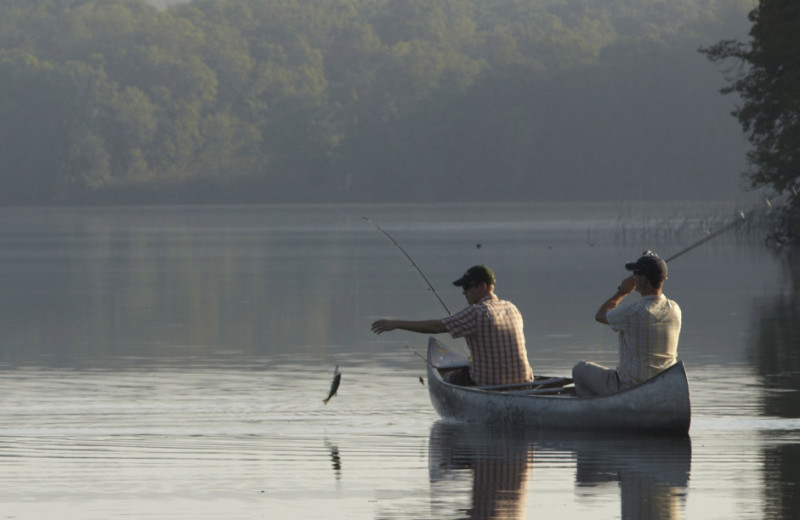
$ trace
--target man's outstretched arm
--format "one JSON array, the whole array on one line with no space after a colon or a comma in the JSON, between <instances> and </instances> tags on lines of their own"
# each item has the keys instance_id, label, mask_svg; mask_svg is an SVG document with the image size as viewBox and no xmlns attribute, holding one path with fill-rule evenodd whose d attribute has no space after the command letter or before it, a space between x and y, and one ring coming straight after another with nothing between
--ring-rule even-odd
<instances>
[{"instance_id":1,"label":"man's outstretched arm","mask_svg":"<svg viewBox=\"0 0 800 520\"><path fill-rule=\"evenodd\" d=\"M377 334L398 329L425 334L435 334L448 332L442 320L426 320L410 321L383 319L374 322L372 325L372 331Z\"/></svg>"}]
</instances>

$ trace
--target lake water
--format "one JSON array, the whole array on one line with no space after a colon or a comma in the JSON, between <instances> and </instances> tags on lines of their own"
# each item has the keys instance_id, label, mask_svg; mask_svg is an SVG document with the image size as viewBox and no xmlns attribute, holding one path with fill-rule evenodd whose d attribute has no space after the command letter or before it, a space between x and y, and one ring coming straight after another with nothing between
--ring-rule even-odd
<instances>
[{"instance_id":1,"label":"lake water","mask_svg":"<svg viewBox=\"0 0 800 520\"><path fill-rule=\"evenodd\" d=\"M800 272L797 258L766 249L758 232L725 234L673 261L665 292L683 308L684 324L679 351L689 373L694 407L689 439L537 432L501 432L440 422L428 401L423 360L426 338L403 331L374 336L368 327L376 317L439 318L447 313L399 249L362 217L368 217L392 235L424 272L451 312L466 304L452 282L469 266L486 262L498 275L497 295L515 302L525 317L530 359L537 373L566 375L578 358L614 365L617 338L592 316L625 275L622 265L650 248L667 257L703 237L708 228L725 222L732 204L664 204L649 208L630 204L551 204L527 205L186 207L33 209L0 209L0 509L2 519L190 519L319 518L323 519L494 518L795 518L800 499ZM338 395L324 405L335 365L344 373Z\"/></svg>"}]
</instances>

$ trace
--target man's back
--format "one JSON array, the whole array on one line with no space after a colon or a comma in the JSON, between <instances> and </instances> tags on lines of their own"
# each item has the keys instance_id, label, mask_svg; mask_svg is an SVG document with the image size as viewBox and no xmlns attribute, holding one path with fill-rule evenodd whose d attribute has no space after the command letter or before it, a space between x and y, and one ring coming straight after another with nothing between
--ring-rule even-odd
<instances>
[{"instance_id":1,"label":"man's back","mask_svg":"<svg viewBox=\"0 0 800 520\"><path fill-rule=\"evenodd\" d=\"M681 327L681 310L677 303L668 299L662 294L648 296L643 296L639 301L608 311L606 317L610 326L619 333L620 360L617 369L621 385L625 388L643 382L676 363L678 343Z\"/></svg>"},{"instance_id":2,"label":"man's back","mask_svg":"<svg viewBox=\"0 0 800 520\"><path fill-rule=\"evenodd\" d=\"M472 354L472 365L469 374L476 385L488 385L522 383L533 379L533 372L528 361L525 344L523 320L517 308L511 302L499 299L492 293L478 302L443 320L448 331L454 338L465 337Z\"/></svg>"}]
</instances>

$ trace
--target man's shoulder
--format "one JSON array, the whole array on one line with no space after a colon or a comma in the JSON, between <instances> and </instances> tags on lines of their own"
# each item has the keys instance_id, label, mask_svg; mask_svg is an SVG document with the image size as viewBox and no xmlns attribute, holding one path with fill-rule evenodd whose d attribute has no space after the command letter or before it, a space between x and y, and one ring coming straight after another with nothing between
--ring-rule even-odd
<instances>
[{"instance_id":1,"label":"man's shoulder","mask_svg":"<svg viewBox=\"0 0 800 520\"><path fill-rule=\"evenodd\" d=\"M606 315L619 315L629 313L641 306L643 299L639 299L634 301L626 301L621 303L616 307L607 311Z\"/></svg>"},{"instance_id":2,"label":"man's shoulder","mask_svg":"<svg viewBox=\"0 0 800 520\"><path fill-rule=\"evenodd\" d=\"M446 323L452 322L469 315L473 313L475 309L474 310L475 305L470 305L456 312L455 313L444 318L442 321Z\"/></svg>"},{"instance_id":3,"label":"man's shoulder","mask_svg":"<svg viewBox=\"0 0 800 520\"><path fill-rule=\"evenodd\" d=\"M662 305L667 307L675 311L680 312L680 307L676 301L669 298L664 294L662 292L654 301L655 304Z\"/></svg>"},{"instance_id":4,"label":"man's shoulder","mask_svg":"<svg viewBox=\"0 0 800 520\"><path fill-rule=\"evenodd\" d=\"M666 305L668 306L670 310L672 315L677 317L680 318L682 314L682 313L681 309L679 305L675 300L667 299L666 301Z\"/></svg>"},{"instance_id":5,"label":"man's shoulder","mask_svg":"<svg viewBox=\"0 0 800 520\"><path fill-rule=\"evenodd\" d=\"M493 308L497 309L502 308L512 308L516 309L516 305L512 302L508 300L501 299L496 296L495 295L493 299L488 297L485 299L480 301L475 305L481 305L487 308Z\"/></svg>"},{"instance_id":6,"label":"man's shoulder","mask_svg":"<svg viewBox=\"0 0 800 520\"><path fill-rule=\"evenodd\" d=\"M477 303L478 305L483 304L489 305L508 306L515 306L513 302L503 299L499 298L496 294L492 293L492 294L488 295L482 299Z\"/></svg>"},{"instance_id":7,"label":"man's shoulder","mask_svg":"<svg viewBox=\"0 0 800 520\"><path fill-rule=\"evenodd\" d=\"M606 317L610 325L621 324L629 320L644 320L648 321L659 315L662 319L666 316L680 316L681 310L676 302L667 298L663 294L644 296L636 300L621 305L607 312Z\"/></svg>"}]
</instances>

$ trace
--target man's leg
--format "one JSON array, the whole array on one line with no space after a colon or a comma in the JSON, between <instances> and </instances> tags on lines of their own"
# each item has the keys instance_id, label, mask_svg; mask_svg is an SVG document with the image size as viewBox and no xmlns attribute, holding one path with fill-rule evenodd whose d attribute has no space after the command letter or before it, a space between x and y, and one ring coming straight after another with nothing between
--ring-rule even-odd
<instances>
[{"instance_id":1,"label":"man's leg","mask_svg":"<svg viewBox=\"0 0 800 520\"><path fill-rule=\"evenodd\" d=\"M463 368L453 372L448 373L443 379L449 383L461 386L474 386L474 383L471 378L469 368L464 366Z\"/></svg>"},{"instance_id":2,"label":"man's leg","mask_svg":"<svg viewBox=\"0 0 800 520\"><path fill-rule=\"evenodd\" d=\"M591 362L580 361L573 367L572 374L576 390L578 396L606 395L620 391L620 385L618 375L616 371Z\"/></svg>"}]
</instances>

